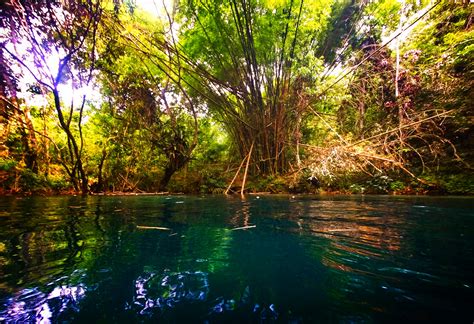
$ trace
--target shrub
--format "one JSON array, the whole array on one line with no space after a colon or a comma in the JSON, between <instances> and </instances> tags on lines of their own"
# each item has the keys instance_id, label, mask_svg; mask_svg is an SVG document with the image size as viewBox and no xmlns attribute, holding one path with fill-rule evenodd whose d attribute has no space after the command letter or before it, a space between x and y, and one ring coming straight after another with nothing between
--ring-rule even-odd
<instances>
[{"instance_id":1,"label":"shrub","mask_svg":"<svg viewBox=\"0 0 474 324\"><path fill-rule=\"evenodd\" d=\"M0 158L0 171L7 171L5 172L13 171L16 166L17 166L18 162L12 159L6 158Z\"/></svg>"}]
</instances>

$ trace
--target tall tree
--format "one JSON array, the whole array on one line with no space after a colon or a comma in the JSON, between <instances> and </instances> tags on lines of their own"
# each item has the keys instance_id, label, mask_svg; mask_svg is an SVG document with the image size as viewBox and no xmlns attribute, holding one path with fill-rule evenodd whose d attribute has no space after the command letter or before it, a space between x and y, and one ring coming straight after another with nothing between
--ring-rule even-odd
<instances>
[{"instance_id":1,"label":"tall tree","mask_svg":"<svg viewBox=\"0 0 474 324\"><path fill-rule=\"evenodd\" d=\"M67 138L67 147L63 155L63 165L75 188L85 194L88 192L88 181L82 158L83 149L82 122L86 97L84 93L79 103L72 101L68 108L61 93L61 85L67 82L74 88L85 87L91 82L96 58L95 47L96 33L102 10L101 1L68 1L60 3L47 1L9 0L2 9L2 19L4 24L9 27L7 37L3 39L1 46L3 53L18 64L24 71L34 78L43 92L52 95L59 124Z\"/></svg>"},{"instance_id":2,"label":"tall tree","mask_svg":"<svg viewBox=\"0 0 474 324\"><path fill-rule=\"evenodd\" d=\"M162 175L158 185L159 190L165 190L173 174L185 166L190 160L198 138L198 124L196 102L189 95L183 81L185 63L180 58L181 53L173 33L174 23L172 12L168 12L168 19L162 22L157 18L148 17L138 10L130 14L126 14L110 19L104 27L107 31L102 40L102 57L99 63L104 94L106 95L119 124L123 125L125 133L132 134L136 132L146 135L148 142L147 146L156 157L163 157L164 161L161 166ZM160 159L155 159L154 165Z\"/></svg>"}]
</instances>

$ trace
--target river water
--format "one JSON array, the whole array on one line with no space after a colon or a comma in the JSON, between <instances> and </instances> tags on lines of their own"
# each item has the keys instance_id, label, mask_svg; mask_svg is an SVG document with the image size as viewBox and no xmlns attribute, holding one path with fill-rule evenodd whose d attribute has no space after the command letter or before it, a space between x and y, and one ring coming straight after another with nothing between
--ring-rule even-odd
<instances>
[{"instance_id":1,"label":"river water","mask_svg":"<svg viewBox=\"0 0 474 324\"><path fill-rule=\"evenodd\" d=\"M474 323L474 198L366 196L329 197L307 196L249 196L245 198L217 196L96 196L92 197L0 197L0 322L12 323L31 322L94 322L113 323L128 322L183 323L327 323L419 322Z\"/></svg>"}]
</instances>

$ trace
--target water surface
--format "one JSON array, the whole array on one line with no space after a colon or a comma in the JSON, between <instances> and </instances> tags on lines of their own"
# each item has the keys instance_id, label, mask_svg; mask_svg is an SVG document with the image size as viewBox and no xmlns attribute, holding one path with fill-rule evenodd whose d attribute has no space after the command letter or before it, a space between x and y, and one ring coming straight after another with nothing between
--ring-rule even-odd
<instances>
[{"instance_id":1,"label":"water surface","mask_svg":"<svg viewBox=\"0 0 474 324\"><path fill-rule=\"evenodd\" d=\"M346 197L272 196L225 197L221 196L133 196L97 197L32 197L28 198L0 197L0 322L109 322L210 323L309 323L320 322L355 323L390 322L474 322L474 198L460 198L358 196Z\"/></svg>"}]
</instances>

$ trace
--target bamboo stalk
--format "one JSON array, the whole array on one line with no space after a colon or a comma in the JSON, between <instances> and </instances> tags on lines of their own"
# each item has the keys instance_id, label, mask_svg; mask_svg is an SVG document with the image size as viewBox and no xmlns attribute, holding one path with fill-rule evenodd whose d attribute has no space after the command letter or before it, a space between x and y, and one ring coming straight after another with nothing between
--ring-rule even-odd
<instances>
[{"instance_id":1,"label":"bamboo stalk","mask_svg":"<svg viewBox=\"0 0 474 324\"><path fill-rule=\"evenodd\" d=\"M249 164L253 148L254 144L254 142L253 141L249 151L247 158L246 168L245 169L244 176L241 189L241 196L245 195L244 194L245 185L248 171Z\"/></svg>"},{"instance_id":2,"label":"bamboo stalk","mask_svg":"<svg viewBox=\"0 0 474 324\"><path fill-rule=\"evenodd\" d=\"M245 156L238 168L234 176L234 177L228 186L225 192L224 193L226 196L228 193L228 192L230 189L232 185L236 179L244 163L247 158L247 156Z\"/></svg>"}]
</instances>

